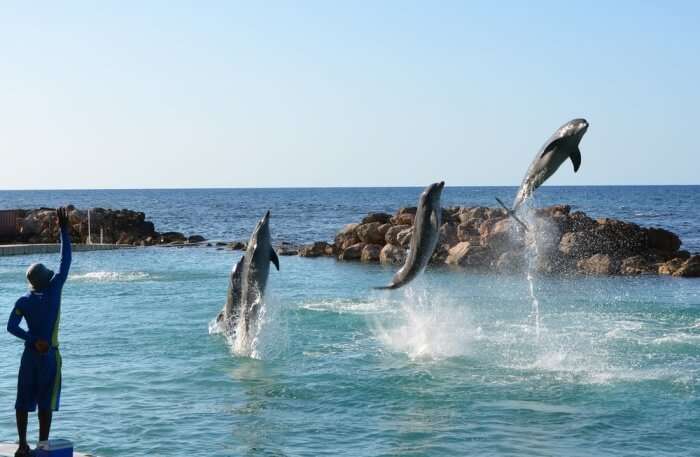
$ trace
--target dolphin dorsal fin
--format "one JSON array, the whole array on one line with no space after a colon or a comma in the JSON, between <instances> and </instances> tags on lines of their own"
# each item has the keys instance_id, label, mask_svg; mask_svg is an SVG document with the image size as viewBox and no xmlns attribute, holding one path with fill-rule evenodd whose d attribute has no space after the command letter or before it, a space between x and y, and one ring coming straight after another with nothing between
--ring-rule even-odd
<instances>
[{"instance_id":1,"label":"dolphin dorsal fin","mask_svg":"<svg viewBox=\"0 0 700 457\"><path fill-rule=\"evenodd\" d=\"M570 155L570 158L573 164L574 170L574 172L577 172L580 166L581 162L581 154L578 145Z\"/></svg>"},{"instance_id":2,"label":"dolphin dorsal fin","mask_svg":"<svg viewBox=\"0 0 700 457\"><path fill-rule=\"evenodd\" d=\"M270 256L270 260L275 266L278 271L279 271L280 267L279 264L279 260L278 256L273 248L271 248Z\"/></svg>"}]
</instances>

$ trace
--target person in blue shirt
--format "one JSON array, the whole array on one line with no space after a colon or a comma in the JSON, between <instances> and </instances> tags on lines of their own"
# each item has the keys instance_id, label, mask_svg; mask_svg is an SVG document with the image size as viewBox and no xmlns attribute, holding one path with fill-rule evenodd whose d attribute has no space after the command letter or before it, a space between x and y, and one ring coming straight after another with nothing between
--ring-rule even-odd
<instances>
[{"instance_id":1,"label":"person in blue shirt","mask_svg":"<svg viewBox=\"0 0 700 457\"><path fill-rule=\"evenodd\" d=\"M59 271L55 273L40 263L32 264L26 274L31 289L16 301L7 324L7 330L24 341L25 346L19 369L17 393L15 406L19 445L15 457L30 456L31 452L26 438L28 413L36 410L37 404L39 411L39 441L48 440L51 424L53 411L58 411L61 387L61 361L58 338L62 289L67 278L71 262L71 244L67 212L66 208L57 208L57 215L60 228L61 250ZM19 327L23 318L28 330Z\"/></svg>"}]
</instances>

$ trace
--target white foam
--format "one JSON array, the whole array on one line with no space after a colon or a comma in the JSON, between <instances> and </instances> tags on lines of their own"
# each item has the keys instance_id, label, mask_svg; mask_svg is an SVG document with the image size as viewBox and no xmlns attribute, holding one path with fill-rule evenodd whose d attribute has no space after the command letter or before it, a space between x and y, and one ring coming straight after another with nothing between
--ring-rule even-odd
<instances>
[{"instance_id":1,"label":"white foam","mask_svg":"<svg viewBox=\"0 0 700 457\"><path fill-rule=\"evenodd\" d=\"M353 314L366 315L390 313L397 313L396 309L387 305L386 303L380 301L356 302L341 300L325 300L320 302L308 303L301 306L302 308L310 311L323 312L331 312L341 314Z\"/></svg>"},{"instance_id":2,"label":"white foam","mask_svg":"<svg viewBox=\"0 0 700 457\"><path fill-rule=\"evenodd\" d=\"M86 273L70 275L70 280L90 282L124 282L143 281L153 279L155 278L147 272L124 272L102 271L95 271Z\"/></svg>"}]
</instances>

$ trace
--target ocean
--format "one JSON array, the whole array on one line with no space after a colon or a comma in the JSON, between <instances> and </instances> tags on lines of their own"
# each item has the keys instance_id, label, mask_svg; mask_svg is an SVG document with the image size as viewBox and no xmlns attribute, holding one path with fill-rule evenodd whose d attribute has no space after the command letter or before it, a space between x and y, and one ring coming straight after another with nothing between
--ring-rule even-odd
<instances>
[{"instance_id":1,"label":"ocean","mask_svg":"<svg viewBox=\"0 0 700 457\"><path fill-rule=\"evenodd\" d=\"M237 353L222 335L209 333L209 325L225 302L228 274L242 252L206 248L153 248L77 253L63 295L60 341L63 358L62 410L56 413L51 436L72 439L77 450L101 456L441 456L464 455L517 456L700 456L700 280L665 277L534 277L536 310L524 275L479 274L445 268L431 268L404 290L379 292L370 288L387 283L395 267L282 256L280 272L272 269L260 327L250 353ZM270 208L273 240L300 243L332 239L336 230L372 211L391 211L416 204L420 188L339 188L331 189L218 189L168 190L0 191L0 208L27 208L71 203L79 207L128 208L145 212L160 231L175 230L219 240L246 240L257 219ZM700 186L608 187L544 187L537 192L537 206L565 203L594 217L611 217L670 229L680 235L685 250L700 252ZM13 408L17 370L22 349L19 340L2 331L0 345L0 441L16 440ZM23 273L30 262L58 263L55 255L0 257L0 300L7 316L16 298L27 290ZM442 205L495 205L495 195L509 202L517 189L510 187L445 188ZM30 438L36 437L36 419L30 417Z\"/></svg>"}]
</instances>

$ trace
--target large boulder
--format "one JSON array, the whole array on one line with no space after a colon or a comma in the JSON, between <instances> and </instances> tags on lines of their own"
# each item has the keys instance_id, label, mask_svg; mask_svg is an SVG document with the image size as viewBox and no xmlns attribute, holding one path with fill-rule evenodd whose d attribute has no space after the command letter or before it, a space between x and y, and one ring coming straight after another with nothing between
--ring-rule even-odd
<instances>
[{"instance_id":1,"label":"large boulder","mask_svg":"<svg viewBox=\"0 0 700 457\"><path fill-rule=\"evenodd\" d=\"M160 244L168 244L177 242L178 243L184 243L187 239L183 233L177 232L165 232L160 234ZM116 244L122 244L118 240ZM124 235L120 236L120 240L121 240Z\"/></svg>"},{"instance_id":2,"label":"large boulder","mask_svg":"<svg viewBox=\"0 0 700 457\"><path fill-rule=\"evenodd\" d=\"M397 234L397 239L399 246L403 247L404 248L408 248L410 244L412 236L413 230L412 228L408 228L403 230Z\"/></svg>"},{"instance_id":3,"label":"large boulder","mask_svg":"<svg viewBox=\"0 0 700 457\"><path fill-rule=\"evenodd\" d=\"M647 245L648 248L664 252L670 252L672 253L678 251L681 245L681 241L677 235L667 230L660 228L645 228Z\"/></svg>"},{"instance_id":4,"label":"large boulder","mask_svg":"<svg viewBox=\"0 0 700 457\"><path fill-rule=\"evenodd\" d=\"M684 277L700 277L700 255L693 255L682 263L678 269L673 273L673 276Z\"/></svg>"},{"instance_id":5,"label":"large boulder","mask_svg":"<svg viewBox=\"0 0 700 457\"><path fill-rule=\"evenodd\" d=\"M361 242L369 244L384 244L385 242L384 237L389 226L384 226L379 222L361 223L355 230L357 236ZM384 232L380 231L380 227L383 227Z\"/></svg>"},{"instance_id":6,"label":"large boulder","mask_svg":"<svg viewBox=\"0 0 700 457\"><path fill-rule=\"evenodd\" d=\"M379 261L380 253L382 249L382 246L377 244L366 244L363 248L361 252L361 262L374 262Z\"/></svg>"},{"instance_id":7,"label":"large boulder","mask_svg":"<svg viewBox=\"0 0 700 457\"><path fill-rule=\"evenodd\" d=\"M386 244L381 250L379 257L380 263L385 264L399 265L404 263L406 258L406 251L402 248L396 245L392 244Z\"/></svg>"},{"instance_id":8,"label":"large boulder","mask_svg":"<svg viewBox=\"0 0 700 457\"><path fill-rule=\"evenodd\" d=\"M335 239L335 244L341 251L355 244L361 242L356 232L356 228L360 225L358 224L348 224L336 234Z\"/></svg>"},{"instance_id":9,"label":"large boulder","mask_svg":"<svg viewBox=\"0 0 700 457\"><path fill-rule=\"evenodd\" d=\"M658 274L663 275L673 275L685 262L685 260L680 258L675 258L670 260L659 265L658 270Z\"/></svg>"},{"instance_id":10,"label":"large boulder","mask_svg":"<svg viewBox=\"0 0 700 457\"><path fill-rule=\"evenodd\" d=\"M646 274L654 272L654 267L645 257L640 255L633 256L623 259L620 265L620 274L625 275L637 275Z\"/></svg>"},{"instance_id":11,"label":"large boulder","mask_svg":"<svg viewBox=\"0 0 700 457\"><path fill-rule=\"evenodd\" d=\"M384 224L390 221L392 216L389 214L379 212L381 213L370 213L362 219L362 224L366 224L375 222L379 222L380 224Z\"/></svg>"},{"instance_id":12,"label":"large boulder","mask_svg":"<svg viewBox=\"0 0 700 457\"><path fill-rule=\"evenodd\" d=\"M484 222L480 227L481 245L497 252L503 252L518 246L520 244L518 239L513 234L512 227L512 223L510 219L502 218L504 219L490 219Z\"/></svg>"},{"instance_id":13,"label":"large boulder","mask_svg":"<svg viewBox=\"0 0 700 457\"><path fill-rule=\"evenodd\" d=\"M339 255L339 260L358 260L361 258L363 249L365 245L364 243L356 243L342 250Z\"/></svg>"},{"instance_id":14,"label":"large boulder","mask_svg":"<svg viewBox=\"0 0 700 457\"><path fill-rule=\"evenodd\" d=\"M609 255L605 254L596 254L587 258L577 261L577 268L580 273L591 275L611 275L616 274L619 270L619 262Z\"/></svg>"},{"instance_id":15,"label":"large boulder","mask_svg":"<svg viewBox=\"0 0 700 457\"><path fill-rule=\"evenodd\" d=\"M395 225L397 226L392 226L386 231L385 235L385 239L386 243L392 244L398 246L400 245L398 238L399 233L407 229L411 231L411 226L407 225Z\"/></svg>"},{"instance_id":16,"label":"large boulder","mask_svg":"<svg viewBox=\"0 0 700 457\"><path fill-rule=\"evenodd\" d=\"M330 246L327 242L320 241L312 243L314 244L302 246L298 251L298 255L302 257L308 257L313 258L327 255L326 254L326 249Z\"/></svg>"},{"instance_id":17,"label":"large boulder","mask_svg":"<svg viewBox=\"0 0 700 457\"><path fill-rule=\"evenodd\" d=\"M457 230L457 226L453 223L448 222L441 225L439 232L439 244L442 244L450 246L454 246L458 241Z\"/></svg>"},{"instance_id":18,"label":"large boulder","mask_svg":"<svg viewBox=\"0 0 700 457\"><path fill-rule=\"evenodd\" d=\"M468 242L459 242L456 245L449 249L445 262L449 265L456 265L464 267L468 267L489 268L492 259L492 255L488 248L478 245L473 245Z\"/></svg>"},{"instance_id":19,"label":"large boulder","mask_svg":"<svg viewBox=\"0 0 700 457\"><path fill-rule=\"evenodd\" d=\"M526 267L526 261L522 252L518 251L506 251L499 256L495 263L495 268L500 272L508 272L510 273L523 271Z\"/></svg>"},{"instance_id":20,"label":"large boulder","mask_svg":"<svg viewBox=\"0 0 700 457\"><path fill-rule=\"evenodd\" d=\"M402 213L396 215L392 217L390 222L394 225L406 225L413 226L415 219L415 213Z\"/></svg>"},{"instance_id":21,"label":"large boulder","mask_svg":"<svg viewBox=\"0 0 700 457\"><path fill-rule=\"evenodd\" d=\"M473 219L478 219L485 220L489 218L490 213L490 209L487 207L464 207L458 212L457 217L460 223L464 223L469 221Z\"/></svg>"},{"instance_id":22,"label":"large boulder","mask_svg":"<svg viewBox=\"0 0 700 457\"><path fill-rule=\"evenodd\" d=\"M461 223L457 227L457 235L458 241L470 241L474 237L480 237L480 234L479 230L484 221L485 220L477 218L473 218Z\"/></svg>"}]
</instances>

